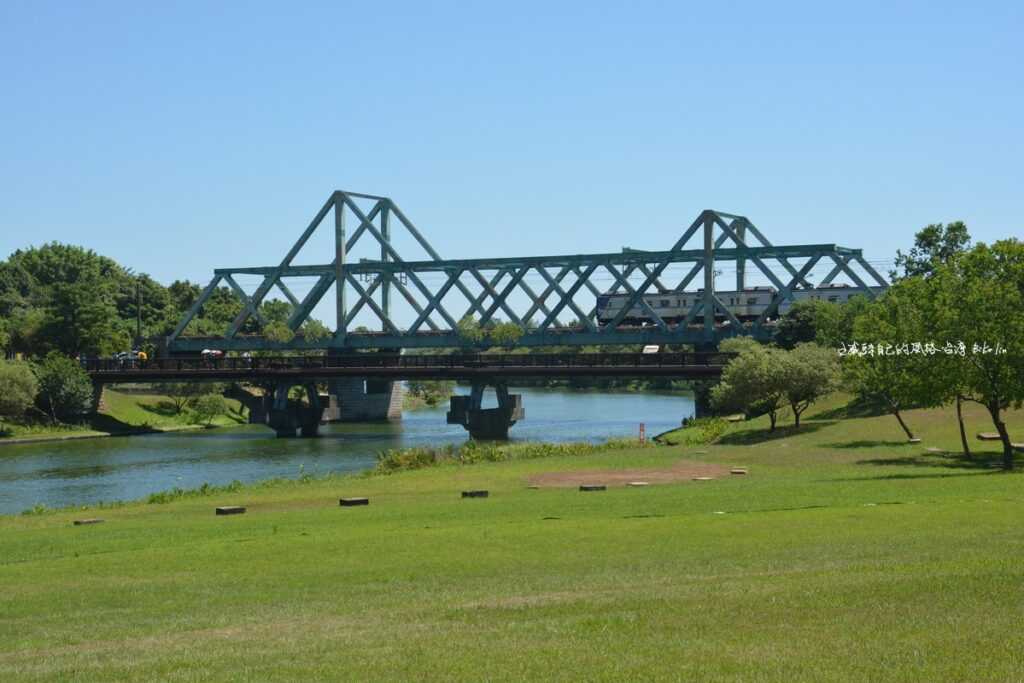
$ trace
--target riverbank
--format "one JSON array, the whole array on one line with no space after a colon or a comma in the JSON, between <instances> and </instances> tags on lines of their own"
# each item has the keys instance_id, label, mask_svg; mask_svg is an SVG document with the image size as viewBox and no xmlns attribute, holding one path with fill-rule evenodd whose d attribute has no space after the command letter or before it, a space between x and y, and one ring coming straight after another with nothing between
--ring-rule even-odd
<instances>
[{"instance_id":1,"label":"riverbank","mask_svg":"<svg viewBox=\"0 0 1024 683\"><path fill-rule=\"evenodd\" d=\"M189 489L204 485L221 486L236 480L248 483L279 477L296 477L305 473L352 472L373 468L377 454L384 450L464 444L469 436L461 426L446 424L447 404L405 412L402 420L365 423L329 423L321 426L319 439L278 439L267 426L254 425L113 438L102 438L13 445L0 449L0 514L9 514L40 506L49 508L143 498L154 492L177 487ZM602 442L611 438L637 438L639 422L646 423L648 436L676 426L682 417L693 413L689 398L628 394L611 395L522 389L528 416L511 430L512 442Z\"/></svg>"},{"instance_id":2,"label":"riverbank","mask_svg":"<svg viewBox=\"0 0 1024 683\"><path fill-rule=\"evenodd\" d=\"M957 452L959 440L951 411L910 411L923 444L907 444L891 416L838 419L835 406L811 409L799 431L787 426L770 435L762 419L732 426L717 444L700 447L620 447L595 453L459 465L451 463L380 476L330 475L213 489L101 509L0 518L0 579L5 587L4 619L0 621L0 678L7 681L77 678L102 681L184 678L265 680L553 680L795 680L1015 680L1021 676L1024 647L1004 637L1018 626L1024 574L1017 559L1024 536L1016 515L1024 501L1023 474L998 472L998 448L984 441L972 460L927 450ZM527 487L542 475L666 470L682 463L747 470L747 474L586 493L567 487ZM242 516L214 516L215 505L245 505ZM339 497L368 496L368 507L338 507ZM1012 435L1024 431L1024 413L1008 415ZM486 489L487 499L462 499L461 490ZM987 430L979 414L969 413L971 432ZM87 516L105 521L76 528L71 522Z\"/></svg>"},{"instance_id":3,"label":"riverbank","mask_svg":"<svg viewBox=\"0 0 1024 683\"><path fill-rule=\"evenodd\" d=\"M78 425L60 425L34 424L30 426L20 425L4 425L11 428L11 436L0 437L0 446L100 438L114 436L125 436L204 429L205 425L195 424L189 411L176 412L169 397L155 393L142 393L138 389L124 392L109 388L104 391L104 405L97 415L91 417L88 421ZM233 399L226 399L229 413L214 419L212 427L235 426L246 423L240 402Z\"/></svg>"}]
</instances>

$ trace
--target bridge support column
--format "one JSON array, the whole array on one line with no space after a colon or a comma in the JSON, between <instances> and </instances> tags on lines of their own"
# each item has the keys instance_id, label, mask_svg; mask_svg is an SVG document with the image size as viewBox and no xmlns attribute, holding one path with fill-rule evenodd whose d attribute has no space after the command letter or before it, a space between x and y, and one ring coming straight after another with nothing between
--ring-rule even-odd
<instances>
[{"instance_id":1,"label":"bridge support column","mask_svg":"<svg viewBox=\"0 0 1024 683\"><path fill-rule=\"evenodd\" d=\"M355 422L393 420L401 420L404 394L404 385L400 382L367 378L345 378L328 381L328 396L324 416L324 421Z\"/></svg>"},{"instance_id":2,"label":"bridge support column","mask_svg":"<svg viewBox=\"0 0 1024 683\"><path fill-rule=\"evenodd\" d=\"M307 395L308 405L288 400L288 396L291 388L297 385L290 383L280 383L275 387L273 401L269 414L269 424L275 431L278 437L295 437L298 433L305 437L312 437L317 435L323 409L315 383L306 383L302 385Z\"/></svg>"},{"instance_id":3,"label":"bridge support column","mask_svg":"<svg viewBox=\"0 0 1024 683\"><path fill-rule=\"evenodd\" d=\"M453 396L450 400L450 409L447 415L447 424L461 424L474 439L507 439L509 428L518 421L525 418L521 394L509 394L507 384L501 381L473 380L471 394L467 396ZM495 388L498 404L496 408L482 408L483 393L488 383Z\"/></svg>"},{"instance_id":4,"label":"bridge support column","mask_svg":"<svg viewBox=\"0 0 1024 683\"><path fill-rule=\"evenodd\" d=\"M324 416L326 421L355 422L387 420L400 420L402 416L402 403L404 395L404 386L399 382L366 378L346 378L328 381L328 405Z\"/></svg>"},{"instance_id":5,"label":"bridge support column","mask_svg":"<svg viewBox=\"0 0 1024 683\"><path fill-rule=\"evenodd\" d=\"M694 417L699 418L712 416L714 411L711 406L711 391L716 383L711 381L703 380L696 380L691 383L691 387L694 395L694 408L695 412Z\"/></svg>"},{"instance_id":6,"label":"bridge support column","mask_svg":"<svg viewBox=\"0 0 1024 683\"><path fill-rule=\"evenodd\" d=\"M102 383L93 381L93 387L92 398L90 408L90 414L96 414L105 407L103 399L104 387L106 386Z\"/></svg>"}]
</instances>

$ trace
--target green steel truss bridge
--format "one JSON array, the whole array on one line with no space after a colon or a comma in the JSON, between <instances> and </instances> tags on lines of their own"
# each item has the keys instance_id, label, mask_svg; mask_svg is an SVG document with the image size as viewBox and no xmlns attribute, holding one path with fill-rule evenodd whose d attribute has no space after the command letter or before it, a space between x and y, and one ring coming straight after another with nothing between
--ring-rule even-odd
<instances>
[{"instance_id":1,"label":"green steel truss bridge","mask_svg":"<svg viewBox=\"0 0 1024 683\"><path fill-rule=\"evenodd\" d=\"M549 256L444 259L390 198L335 190L278 265L215 269L214 277L166 341L171 354L192 354L202 350L324 350L336 353L350 350L467 347L457 323L469 314L482 324L500 319L518 326L521 332L517 346L655 344L693 344L701 348L714 347L721 339L742 334L767 339L780 306L802 288L826 285L842 274L869 297L888 284L863 257L861 250L829 244L774 246L747 217L704 209L669 249L660 252L625 249L619 252ZM715 293L715 265L727 264L736 270L735 290L745 289L748 269L761 274L776 289L770 303L756 319L739 320ZM218 287L228 287L242 300L242 311L219 336L193 336L188 328ZM296 334L289 341L275 341L262 335L261 305L276 288L291 304L287 327ZM703 285L684 317L666 321L648 302L648 297L685 291ZM300 329L325 297L332 301L338 323L332 335L307 340ZM333 231L333 253L320 265L297 265L296 258L317 231ZM627 302L611 319L598 320L596 298L605 293L627 294ZM422 253L409 261L398 252L395 241L396 229ZM372 331L353 329L357 314L369 312L377 323ZM361 241L369 242L375 257L356 260L349 257ZM821 262L832 268L816 285L809 281L811 270ZM239 284L240 276L258 276L259 284L251 294ZM313 283L300 299L289 285L300 279ZM645 313L645 325L626 319L629 311L638 307ZM683 275L678 281L667 281L670 266L680 264ZM406 319L400 322L395 314L395 303L402 301ZM597 282L612 282L602 291Z\"/></svg>"}]
</instances>

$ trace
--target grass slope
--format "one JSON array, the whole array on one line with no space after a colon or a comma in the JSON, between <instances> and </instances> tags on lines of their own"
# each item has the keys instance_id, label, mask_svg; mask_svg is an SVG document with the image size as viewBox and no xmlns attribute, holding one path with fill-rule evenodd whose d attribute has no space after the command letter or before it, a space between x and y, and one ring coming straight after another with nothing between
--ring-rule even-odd
<instances>
[{"instance_id":1,"label":"grass slope","mask_svg":"<svg viewBox=\"0 0 1024 683\"><path fill-rule=\"evenodd\" d=\"M107 388L103 393L104 408L85 423L74 425L51 425L43 423L29 425L9 424L11 435L0 440L27 438L62 438L72 436L98 436L144 430L170 430L194 427L189 412L175 414L169 398L162 395L119 392L115 389ZM236 399L226 399L229 407L229 414L215 418L214 426L226 426L243 424L247 421L240 414L241 405Z\"/></svg>"},{"instance_id":2,"label":"grass slope","mask_svg":"<svg viewBox=\"0 0 1024 683\"><path fill-rule=\"evenodd\" d=\"M111 510L0 518L0 680L135 681L491 680L1004 681L1024 679L1024 645L1017 634L1024 615L1024 530L1021 526L1024 476L989 469L1000 455L990 443L974 461L924 454L922 445L954 449L958 442L949 411L913 411L910 416L926 443L905 445L891 416L809 421L800 432L767 436L760 422L738 426L702 455L683 447L626 449L589 456L438 467L389 475L278 483L160 505L133 504ZM662 466L683 456L750 468L749 476L593 493L524 487L525 476L544 471ZM369 508L338 508L337 498L349 495L370 495ZM223 504L248 505L246 515L215 518L212 507ZM489 488L489 499L461 500L460 489ZM73 517L104 516L104 525L71 527ZM1011 434L1024 433L1024 414L1010 415ZM812 412L835 415L836 405Z\"/></svg>"}]
</instances>

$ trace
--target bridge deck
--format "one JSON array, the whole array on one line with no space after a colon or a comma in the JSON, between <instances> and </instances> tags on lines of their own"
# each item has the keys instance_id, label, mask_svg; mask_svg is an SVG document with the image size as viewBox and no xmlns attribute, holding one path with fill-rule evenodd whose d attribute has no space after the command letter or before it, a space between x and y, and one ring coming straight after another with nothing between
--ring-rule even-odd
<instances>
[{"instance_id":1,"label":"bridge deck","mask_svg":"<svg viewBox=\"0 0 1024 683\"><path fill-rule=\"evenodd\" d=\"M101 383L168 381L256 381L291 379L327 379L341 377L361 377L387 379L447 379L602 376L607 377L658 377L689 378L718 377L733 353L614 353L397 355L393 354L356 353L343 356L307 356L204 359L199 357L136 360L90 359L81 361L92 380Z\"/></svg>"}]
</instances>

